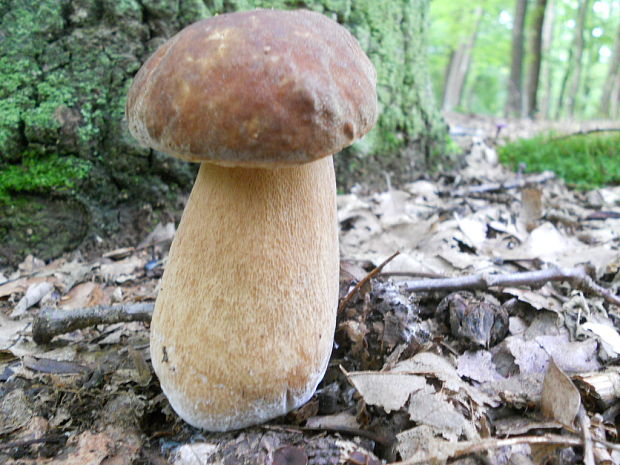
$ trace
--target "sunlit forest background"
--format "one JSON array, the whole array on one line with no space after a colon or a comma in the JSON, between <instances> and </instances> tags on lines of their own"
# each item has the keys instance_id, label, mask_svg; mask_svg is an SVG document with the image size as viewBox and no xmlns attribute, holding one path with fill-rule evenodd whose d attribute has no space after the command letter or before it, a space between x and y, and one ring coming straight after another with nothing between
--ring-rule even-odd
<instances>
[{"instance_id":1,"label":"sunlit forest background","mask_svg":"<svg viewBox=\"0 0 620 465\"><path fill-rule=\"evenodd\" d=\"M620 0L484 0L472 2L456 2L452 0L434 0L431 4L430 52L429 56L433 91L444 112L453 111L507 117L529 117L539 119L614 119L620 117Z\"/></svg>"}]
</instances>

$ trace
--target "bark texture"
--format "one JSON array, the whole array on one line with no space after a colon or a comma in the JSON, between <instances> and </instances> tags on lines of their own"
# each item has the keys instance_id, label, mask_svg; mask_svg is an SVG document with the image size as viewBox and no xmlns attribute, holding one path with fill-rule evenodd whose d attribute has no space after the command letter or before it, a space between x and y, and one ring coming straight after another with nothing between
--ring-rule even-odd
<instances>
[{"instance_id":1,"label":"bark texture","mask_svg":"<svg viewBox=\"0 0 620 465\"><path fill-rule=\"evenodd\" d=\"M611 110L618 105L613 105L614 98L617 102L620 91L620 20L617 29L612 58L610 62L600 102L600 113L606 117L611 117L615 113Z\"/></svg>"},{"instance_id":2,"label":"bark texture","mask_svg":"<svg viewBox=\"0 0 620 465\"><path fill-rule=\"evenodd\" d=\"M376 128L362 141L336 158L340 189L347 189L357 182L385 182L384 172L395 172L392 182L406 180L422 161L428 162L446 135L445 127L433 102L427 69L426 46L429 0L378 2L374 0L140 0L0 0L0 202L0 265L17 262L28 252L47 259L79 246L86 249L114 237L114 244L133 244L147 226L180 213L179 195L189 192L197 166L177 161L157 152L140 148L128 133L124 119L124 106L128 87L141 64L166 39L193 21L215 14L258 7L307 8L325 13L347 27L358 39L378 70L378 93L382 112Z\"/></svg>"},{"instance_id":3,"label":"bark texture","mask_svg":"<svg viewBox=\"0 0 620 465\"><path fill-rule=\"evenodd\" d=\"M474 11L475 23L473 29L467 40L460 44L458 48L453 52L447 70L443 96L442 109L446 112L451 111L460 106L464 87L470 67L472 54L476 41L484 10L480 6Z\"/></svg>"},{"instance_id":4,"label":"bark texture","mask_svg":"<svg viewBox=\"0 0 620 465\"><path fill-rule=\"evenodd\" d=\"M516 0L515 12L513 22L512 40L511 65L508 87L508 98L505 111L506 116L514 116L519 117L523 115L523 88L522 83L524 48L524 28L528 2L525 0Z\"/></svg>"},{"instance_id":5,"label":"bark texture","mask_svg":"<svg viewBox=\"0 0 620 465\"><path fill-rule=\"evenodd\" d=\"M547 0L536 0L536 5L533 14L531 29L531 42L530 49L532 57L529 68L527 88L526 115L529 117L535 117L538 110L538 93L540 73L542 58L543 28L544 21L547 4Z\"/></svg>"},{"instance_id":6,"label":"bark texture","mask_svg":"<svg viewBox=\"0 0 620 465\"><path fill-rule=\"evenodd\" d=\"M585 35L586 23L590 5L590 0L582 0L579 5L579 8L574 42L575 54L570 92L568 95L568 116L572 118L574 114L577 103L577 97L581 84L581 77L583 69L583 59L585 44Z\"/></svg>"},{"instance_id":7,"label":"bark texture","mask_svg":"<svg viewBox=\"0 0 620 465\"><path fill-rule=\"evenodd\" d=\"M570 50L565 73L562 81L556 114L558 120L564 113L571 118L574 112L579 89L581 82L581 77L584 47L585 42L584 35L584 30L590 3L590 0L580 0L577 14L575 30L573 41Z\"/></svg>"}]
</instances>

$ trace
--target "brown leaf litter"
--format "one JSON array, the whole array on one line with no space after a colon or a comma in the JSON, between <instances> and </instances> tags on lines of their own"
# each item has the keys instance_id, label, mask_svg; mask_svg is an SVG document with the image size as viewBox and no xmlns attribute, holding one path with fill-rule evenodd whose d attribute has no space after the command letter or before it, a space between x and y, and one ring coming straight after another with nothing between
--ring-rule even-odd
<instances>
[{"instance_id":1,"label":"brown leaf litter","mask_svg":"<svg viewBox=\"0 0 620 465\"><path fill-rule=\"evenodd\" d=\"M478 142L461 172L423 179L373 195L346 194L338 197L342 260L341 301L333 355L326 375L313 399L299 410L261 426L223 434L204 434L179 421L163 396L149 362L148 322L174 225L160 225L137 246L110 251L90 263L71 255L46 264L30 256L15 270L4 270L0 289L0 462L10 464L247 464L289 465L471 462L479 459L488 463L620 463L617 426L620 418L620 341L617 299L620 285L620 214L620 187L611 187L587 193L572 192L549 174L522 176L498 167L493 149ZM36 332L40 322L56 322L59 329Z\"/></svg>"}]
</instances>

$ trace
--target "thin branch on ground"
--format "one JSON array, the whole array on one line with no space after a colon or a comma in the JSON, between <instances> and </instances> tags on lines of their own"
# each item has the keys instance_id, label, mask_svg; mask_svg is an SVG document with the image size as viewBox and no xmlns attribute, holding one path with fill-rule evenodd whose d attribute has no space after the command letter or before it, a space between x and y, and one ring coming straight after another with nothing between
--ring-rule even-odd
<instances>
[{"instance_id":1,"label":"thin branch on ground","mask_svg":"<svg viewBox=\"0 0 620 465\"><path fill-rule=\"evenodd\" d=\"M542 270L504 274L487 274L483 273L454 278L414 280L405 282L405 289L410 292L435 291L478 290L487 290L493 287L512 287L519 286L540 287L551 281L569 281L574 288L600 296L612 305L620 306L620 296L615 295L612 291L603 287L595 282L589 275L585 266L571 268L562 268L554 267Z\"/></svg>"},{"instance_id":2,"label":"thin branch on ground","mask_svg":"<svg viewBox=\"0 0 620 465\"><path fill-rule=\"evenodd\" d=\"M521 444L539 444L571 446L583 446L583 439L575 436L568 436L553 434L548 434L540 436L524 436L501 439L492 438L484 439L477 441L464 441L460 443L450 443L446 448L438 453L443 455L442 459L462 457L468 455L493 449L515 446ZM416 457L397 462L393 462L387 465L412 465L424 463L437 457L437 453L436 455L426 457L426 460L422 461ZM620 450L620 446L606 441L600 441L593 437L593 441L601 444L608 448L616 450Z\"/></svg>"},{"instance_id":3,"label":"thin branch on ground","mask_svg":"<svg viewBox=\"0 0 620 465\"><path fill-rule=\"evenodd\" d=\"M493 287L526 286L539 287L551 281L569 281L575 288L600 296L610 304L620 306L620 297L598 284L589 276L585 267L551 268L543 270L506 274L477 274L463 277L415 280L404 282L405 289L410 292L472 290L487 290ZM143 303L90 307L73 310L64 310L49 308L44 309L34 318L32 334L34 341L38 344L48 343L53 337L79 329L102 324L111 324L136 321L150 322L154 306L152 302ZM396 252L359 281L340 303L338 311L342 312L356 293L371 279L379 274L386 265L400 253ZM407 275L405 271L398 275Z\"/></svg>"},{"instance_id":4,"label":"thin branch on ground","mask_svg":"<svg viewBox=\"0 0 620 465\"><path fill-rule=\"evenodd\" d=\"M575 136L589 135L589 134L605 132L620 132L620 128L594 128L596 129L584 130L567 134L563 134L563 135L551 138L552 141L563 140Z\"/></svg>"},{"instance_id":5,"label":"thin branch on ground","mask_svg":"<svg viewBox=\"0 0 620 465\"><path fill-rule=\"evenodd\" d=\"M555 173L548 171L542 172L544 173L527 176L521 176L513 180L502 183L489 183L459 188L455 191L445 192L449 195L457 197L463 197L474 194L492 192L496 192L524 187L533 184L542 184L555 178Z\"/></svg>"},{"instance_id":6,"label":"thin branch on ground","mask_svg":"<svg viewBox=\"0 0 620 465\"><path fill-rule=\"evenodd\" d=\"M356 284L342 300L339 305L338 309L338 313L341 313L345 309L349 302L352 298L359 290L359 289L374 277L380 273L384 267L398 255L401 253L398 250L394 253L369 273Z\"/></svg>"},{"instance_id":7,"label":"thin branch on ground","mask_svg":"<svg viewBox=\"0 0 620 465\"><path fill-rule=\"evenodd\" d=\"M33 340L38 344L48 343L54 337L58 335L100 324L111 324L136 321L150 322L154 306L154 302L142 302L144 303L127 304L108 306L98 306L72 310L64 310L49 308L42 309L34 319L32 331Z\"/></svg>"},{"instance_id":8,"label":"thin branch on ground","mask_svg":"<svg viewBox=\"0 0 620 465\"><path fill-rule=\"evenodd\" d=\"M577 420L579 424L581 430L581 434L583 442L583 459L585 465L595 465L594 451L593 440L590 430L591 424L590 420L583 406L584 405L580 405L579 411L577 416Z\"/></svg>"},{"instance_id":9,"label":"thin branch on ground","mask_svg":"<svg viewBox=\"0 0 620 465\"><path fill-rule=\"evenodd\" d=\"M48 443L62 443L65 439L65 435L51 435L40 438L23 440L15 442L0 444L0 450L6 450L14 448L22 448L33 445L37 444Z\"/></svg>"},{"instance_id":10,"label":"thin branch on ground","mask_svg":"<svg viewBox=\"0 0 620 465\"><path fill-rule=\"evenodd\" d=\"M447 277L441 274L429 272L415 271L409 272L405 272L397 271L391 272L381 272L379 276L386 277L404 277L402 276L410 277L421 278L438 279L442 279Z\"/></svg>"}]
</instances>

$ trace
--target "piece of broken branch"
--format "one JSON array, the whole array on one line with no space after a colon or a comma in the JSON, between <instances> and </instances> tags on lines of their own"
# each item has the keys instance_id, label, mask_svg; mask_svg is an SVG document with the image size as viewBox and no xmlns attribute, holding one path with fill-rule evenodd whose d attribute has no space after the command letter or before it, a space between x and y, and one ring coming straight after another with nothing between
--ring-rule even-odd
<instances>
[{"instance_id":1,"label":"piece of broken branch","mask_svg":"<svg viewBox=\"0 0 620 465\"><path fill-rule=\"evenodd\" d=\"M482 273L463 277L413 280L405 282L405 289L410 292L470 290L486 290L492 287L525 286L539 287L551 281L568 281L577 289L598 295L611 304L620 306L620 297L595 282L589 275L585 266L570 268L550 268L542 270L507 274L486 274ZM38 344L48 343L55 336L91 326L135 321L150 322L154 306L152 302L111 306L101 306L72 310L62 310L50 308L43 309L34 319L32 333L34 341ZM367 282L378 274L399 252L396 252L362 279L341 301L339 311L343 310L356 292Z\"/></svg>"},{"instance_id":2,"label":"piece of broken branch","mask_svg":"<svg viewBox=\"0 0 620 465\"><path fill-rule=\"evenodd\" d=\"M518 176L516 179L502 183L489 183L462 187L454 191L446 192L446 194L457 197L464 197L470 195L488 192L495 192L519 188L534 184L543 184L546 182L555 178L555 173L550 171L546 171L539 174L527 176Z\"/></svg>"},{"instance_id":3,"label":"piece of broken branch","mask_svg":"<svg viewBox=\"0 0 620 465\"><path fill-rule=\"evenodd\" d=\"M446 459L459 457L492 449L496 449L504 447L510 447L521 444L535 444L552 445L575 446L582 446L583 442L582 438L575 436L551 434L547 434L540 436L520 436L500 439L494 438L487 438L473 441L464 441L453 443L441 443L442 450L437 446L434 453L423 454L421 451L414 457L397 462L388 463L388 465L412 465L432 462L433 460L446 462ZM610 449L620 450L620 446L606 441L602 441L594 438L594 441Z\"/></svg>"},{"instance_id":4,"label":"piece of broken branch","mask_svg":"<svg viewBox=\"0 0 620 465\"><path fill-rule=\"evenodd\" d=\"M620 306L620 296L615 295L612 291L603 287L595 282L590 276L585 265L571 268L565 268L553 267L542 270L504 274L497 274L481 273L467 276L452 278L414 280L405 282L405 289L410 292L434 291L479 290L486 290L492 287L527 286L540 287L550 281L567 281L577 289L601 296L604 300L613 305Z\"/></svg>"},{"instance_id":5,"label":"piece of broken branch","mask_svg":"<svg viewBox=\"0 0 620 465\"><path fill-rule=\"evenodd\" d=\"M55 336L76 330L100 324L111 324L136 321L150 322L154 306L154 302L143 302L139 303L110 306L97 306L71 310L65 310L50 308L46 308L40 311L34 320L32 330L33 341L38 344L48 343Z\"/></svg>"}]
</instances>

